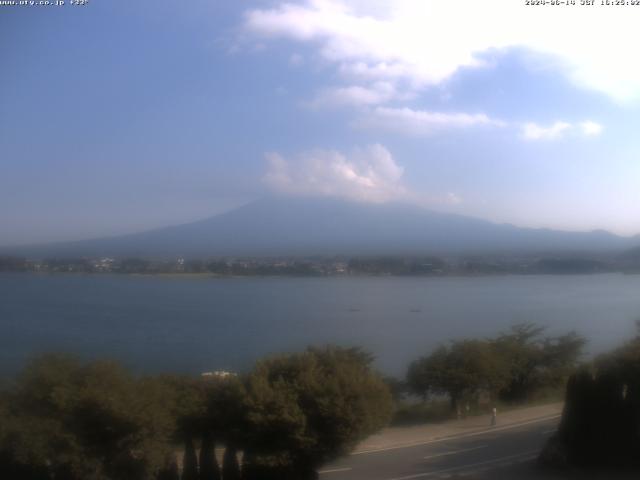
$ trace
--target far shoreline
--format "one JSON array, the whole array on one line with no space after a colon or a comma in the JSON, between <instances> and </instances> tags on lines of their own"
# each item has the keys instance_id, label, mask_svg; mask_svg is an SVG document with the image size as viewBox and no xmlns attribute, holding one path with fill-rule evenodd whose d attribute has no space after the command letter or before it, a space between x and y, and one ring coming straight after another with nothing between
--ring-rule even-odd
<instances>
[{"instance_id":1,"label":"far shoreline","mask_svg":"<svg viewBox=\"0 0 640 480\"><path fill-rule=\"evenodd\" d=\"M183 273L175 272L144 273L126 272L72 272L64 271L60 272L38 271L0 271L0 274L18 274L40 276L84 276L99 277L103 276L116 277L132 277L178 279L247 279L251 278L266 279L272 278L283 279L287 278L304 279L343 279L350 278L354 279L363 278L397 278L401 279L412 278L437 279L456 278L487 278L510 277L575 277L613 275L634 276L639 275L640 271L629 272L617 271L555 273L533 272L529 273L521 272L479 273L453 273L436 275L420 274L368 274L364 273L348 274L320 274L316 275L274 274L238 275L229 274L201 273L187 272Z\"/></svg>"}]
</instances>

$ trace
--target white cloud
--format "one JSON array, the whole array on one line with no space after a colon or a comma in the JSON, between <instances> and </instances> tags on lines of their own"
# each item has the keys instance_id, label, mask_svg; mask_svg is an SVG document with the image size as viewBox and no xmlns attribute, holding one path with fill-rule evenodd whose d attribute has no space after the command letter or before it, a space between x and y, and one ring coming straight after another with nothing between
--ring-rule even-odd
<instances>
[{"instance_id":1,"label":"white cloud","mask_svg":"<svg viewBox=\"0 0 640 480\"><path fill-rule=\"evenodd\" d=\"M321 91L315 97L308 105L313 108L329 108L345 106L361 106L374 105L384 103L392 99L397 96L394 86L387 82L378 82L368 87L364 87L356 85L341 87L328 88Z\"/></svg>"},{"instance_id":2,"label":"white cloud","mask_svg":"<svg viewBox=\"0 0 640 480\"><path fill-rule=\"evenodd\" d=\"M370 202L384 202L406 198L408 193L402 182L403 168L397 164L388 150L383 145L375 144L365 148L357 149L348 154L333 150L315 150L301 154L290 160L275 152L266 154L268 170L263 180L271 189L279 193L307 196L334 196Z\"/></svg>"},{"instance_id":3,"label":"white cloud","mask_svg":"<svg viewBox=\"0 0 640 480\"><path fill-rule=\"evenodd\" d=\"M380 129L418 136L427 135L446 129L457 129L478 126L503 126L504 123L490 118L484 114L453 113L435 112L406 108L398 108L378 107L356 120L353 125L358 128L365 128Z\"/></svg>"},{"instance_id":4,"label":"white cloud","mask_svg":"<svg viewBox=\"0 0 640 480\"><path fill-rule=\"evenodd\" d=\"M601 124L591 121L587 120L580 123L580 127L584 136L597 136L602 133L603 127Z\"/></svg>"},{"instance_id":5,"label":"white cloud","mask_svg":"<svg viewBox=\"0 0 640 480\"><path fill-rule=\"evenodd\" d=\"M640 8L614 8L596 5L549 9L526 6L524 2L511 0L460 0L454 1L395 0L386 4L356 0L308 0L300 4L282 3L275 8L255 9L246 12L244 25L247 31L266 37L284 37L299 42L312 42L318 45L320 55L345 75L375 81L403 82L405 88L414 90L442 83L462 67L483 67L482 53L517 47L555 57L554 65L574 84L601 92L617 100L630 100L640 98L640 63L636 61L633 49L619 47L636 43Z\"/></svg>"},{"instance_id":6,"label":"white cloud","mask_svg":"<svg viewBox=\"0 0 640 480\"><path fill-rule=\"evenodd\" d=\"M529 122L522 125L521 134L522 138L529 140L556 140L562 138L567 134L572 133L575 135L588 136L598 136L602 131L604 127L600 124L590 120L586 120L577 124L573 124L562 121L557 121L550 125L546 126L542 126L533 122Z\"/></svg>"},{"instance_id":7,"label":"white cloud","mask_svg":"<svg viewBox=\"0 0 640 480\"><path fill-rule=\"evenodd\" d=\"M522 128L522 137L527 140L552 140L561 138L567 130L571 128L571 124L561 121L557 121L550 126L544 127L532 122L525 123Z\"/></svg>"}]
</instances>

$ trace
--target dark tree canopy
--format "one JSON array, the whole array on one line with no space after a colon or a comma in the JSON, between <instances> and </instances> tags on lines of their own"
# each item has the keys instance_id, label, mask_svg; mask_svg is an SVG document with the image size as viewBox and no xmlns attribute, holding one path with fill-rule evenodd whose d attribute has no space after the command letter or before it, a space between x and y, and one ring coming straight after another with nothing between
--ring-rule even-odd
<instances>
[{"instance_id":1,"label":"dark tree canopy","mask_svg":"<svg viewBox=\"0 0 640 480\"><path fill-rule=\"evenodd\" d=\"M241 476L240 465L238 459L238 451L233 443L227 443L224 454L223 459L222 475L224 480L240 480Z\"/></svg>"},{"instance_id":2,"label":"dark tree canopy","mask_svg":"<svg viewBox=\"0 0 640 480\"><path fill-rule=\"evenodd\" d=\"M570 378L567 385L565 405L558 433L550 439L541 455L543 462L554 464L594 467L617 467L640 468L640 336L618 349L598 358L591 367L586 367Z\"/></svg>"},{"instance_id":3,"label":"dark tree canopy","mask_svg":"<svg viewBox=\"0 0 640 480\"><path fill-rule=\"evenodd\" d=\"M206 431L202 436L198 462L199 466L199 480L221 480L220 470L215 453L215 442L210 431Z\"/></svg>"},{"instance_id":4,"label":"dark tree canopy","mask_svg":"<svg viewBox=\"0 0 640 480\"><path fill-rule=\"evenodd\" d=\"M499 354L510 369L507 383L500 393L501 398L508 401L528 401L536 390L546 387L558 387L564 384L570 374L576 369L586 340L574 332L556 337L547 337L543 336L545 328L529 323L514 325L510 331L499 336L495 341L495 345Z\"/></svg>"},{"instance_id":5,"label":"dark tree canopy","mask_svg":"<svg viewBox=\"0 0 640 480\"><path fill-rule=\"evenodd\" d=\"M279 471L282 477L302 479L312 475L318 465L350 450L358 441L386 424L390 418L392 403L389 390L380 377L370 369L371 357L359 350L330 347L322 349L310 349L303 353L273 357L258 363L247 382L248 431L252 432L246 451L248 474L256 478L263 478L267 471Z\"/></svg>"},{"instance_id":6,"label":"dark tree canopy","mask_svg":"<svg viewBox=\"0 0 640 480\"><path fill-rule=\"evenodd\" d=\"M452 341L450 345L440 347L431 354L412 363L409 368L407 381L413 392L424 397L430 393L448 394L454 410L459 406L459 402L463 400L472 401L481 392L496 394L505 383L507 378L506 365L501 361L491 342L479 340Z\"/></svg>"},{"instance_id":7,"label":"dark tree canopy","mask_svg":"<svg viewBox=\"0 0 640 480\"><path fill-rule=\"evenodd\" d=\"M97 362L83 364L71 357L56 355L47 355L33 361L18 380L14 389L5 395L5 407L0 429L0 449L11 463L29 465L36 469L56 473L56 478L83 479L151 479L163 467L170 452L170 437L175 427L164 403L166 392L161 384L148 380L138 380L132 377L118 365L108 362Z\"/></svg>"},{"instance_id":8,"label":"dark tree canopy","mask_svg":"<svg viewBox=\"0 0 640 480\"><path fill-rule=\"evenodd\" d=\"M86 363L68 356L48 355L32 361L13 385L0 392L0 478L16 478L30 480L178 480L216 480L222 476L225 480L253 479L302 480L313 477L320 464L348 451L360 440L389 422L393 401L387 385L371 368L372 357L358 349L327 347L296 354L276 356L258 363L250 374L241 378L234 375L202 377L177 376L135 377L115 363L98 361ZM215 443L226 449L221 470L215 456ZM244 452L242 469L238 461L238 451ZM176 463L179 457L183 459L181 473Z\"/></svg>"},{"instance_id":9,"label":"dark tree canopy","mask_svg":"<svg viewBox=\"0 0 640 480\"><path fill-rule=\"evenodd\" d=\"M206 429L212 432L213 438L226 444L237 444L242 441L246 428L246 407L245 403L246 391L243 379L234 375L230 375L223 377L213 377L203 379L203 389L205 397L203 424Z\"/></svg>"},{"instance_id":10,"label":"dark tree canopy","mask_svg":"<svg viewBox=\"0 0 640 480\"><path fill-rule=\"evenodd\" d=\"M186 435L184 442L183 467L181 480L199 480L198 465L198 459L193 441L191 435Z\"/></svg>"},{"instance_id":11,"label":"dark tree canopy","mask_svg":"<svg viewBox=\"0 0 640 480\"><path fill-rule=\"evenodd\" d=\"M544 328L529 324L520 324L494 339L454 341L438 348L429 355L421 358L410 365L407 374L407 385L412 392L425 398L430 394L446 394L451 399L452 409L457 409L460 401L474 402L480 393L507 401L518 402L529 400L533 393L544 387L559 387L576 368L585 342L583 338L572 332L558 337L543 337Z\"/></svg>"}]
</instances>

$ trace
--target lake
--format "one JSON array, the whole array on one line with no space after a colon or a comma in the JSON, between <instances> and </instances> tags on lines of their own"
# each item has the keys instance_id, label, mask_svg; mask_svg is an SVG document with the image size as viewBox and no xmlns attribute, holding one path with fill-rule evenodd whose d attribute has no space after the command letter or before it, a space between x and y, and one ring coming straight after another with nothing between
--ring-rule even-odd
<instances>
[{"instance_id":1,"label":"lake","mask_svg":"<svg viewBox=\"0 0 640 480\"><path fill-rule=\"evenodd\" d=\"M640 318L640 276L616 274L561 276L416 277L244 278L230 278L52 274L0 274L0 369L3 374L16 372L32 354L47 351L70 351L86 357L106 357L118 359L139 372L173 371L194 373L219 369L239 371L249 368L256 359L268 353L298 350L310 344L333 343L362 346L376 355L378 368L388 374L402 375L409 362L451 338L490 336L508 328L511 324L531 321L548 327L549 333L560 334L574 329L588 338L590 354L613 347L635 333L635 320Z\"/></svg>"}]
</instances>

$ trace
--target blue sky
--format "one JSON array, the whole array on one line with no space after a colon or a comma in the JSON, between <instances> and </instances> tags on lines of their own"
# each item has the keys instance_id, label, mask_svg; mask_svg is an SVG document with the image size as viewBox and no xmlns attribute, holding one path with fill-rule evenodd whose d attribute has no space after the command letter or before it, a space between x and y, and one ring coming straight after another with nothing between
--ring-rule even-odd
<instances>
[{"instance_id":1,"label":"blue sky","mask_svg":"<svg viewBox=\"0 0 640 480\"><path fill-rule=\"evenodd\" d=\"M130 232L207 217L269 194L337 196L368 202L404 201L431 208L527 226L582 230L601 228L624 234L640 234L640 135L640 64L635 53L640 7L529 7L511 0L481 2L341 0L227 2L198 0L179 2L90 0L86 7L0 7L0 245L84 238Z\"/></svg>"}]
</instances>

